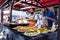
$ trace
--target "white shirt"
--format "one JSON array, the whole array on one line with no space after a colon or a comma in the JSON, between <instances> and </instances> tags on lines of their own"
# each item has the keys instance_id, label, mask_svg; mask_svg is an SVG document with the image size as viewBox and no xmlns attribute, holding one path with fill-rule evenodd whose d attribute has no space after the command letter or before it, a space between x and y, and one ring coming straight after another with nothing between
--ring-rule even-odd
<instances>
[{"instance_id":1,"label":"white shirt","mask_svg":"<svg viewBox=\"0 0 60 40\"><path fill-rule=\"evenodd\" d=\"M32 17L34 19L40 19L37 17L41 15L38 14L35 14L31 16L31 13L30 15L29 13L28 18Z\"/></svg>"},{"instance_id":2,"label":"white shirt","mask_svg":"<svg viewBox=\"0 0 60 40\"><path fill-rule=\"evenodd\" d=\"M43 19L41 20L42 19L38 19L36 24L34 25L38 27L39 30L41 28L41 24L42 26L45 21L46 23L45 17L41 17L43 16L39 17Z\"/></svg>"}]
</instances>

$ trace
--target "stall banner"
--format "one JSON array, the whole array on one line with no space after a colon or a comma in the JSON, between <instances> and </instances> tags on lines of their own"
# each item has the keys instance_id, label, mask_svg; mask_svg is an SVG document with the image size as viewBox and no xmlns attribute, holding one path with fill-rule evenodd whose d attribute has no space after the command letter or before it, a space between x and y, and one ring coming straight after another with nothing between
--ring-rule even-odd
<instances>
[{"instance_id":1,"label":"stall banner","mask_svg":"<svg viewBox=\"0 0 60 40\"><path fill-rule=\"evenodd\" d=\"M5 3L6 3L7 0L0 0L0 7Z\"/></svg>"}]
</instances>

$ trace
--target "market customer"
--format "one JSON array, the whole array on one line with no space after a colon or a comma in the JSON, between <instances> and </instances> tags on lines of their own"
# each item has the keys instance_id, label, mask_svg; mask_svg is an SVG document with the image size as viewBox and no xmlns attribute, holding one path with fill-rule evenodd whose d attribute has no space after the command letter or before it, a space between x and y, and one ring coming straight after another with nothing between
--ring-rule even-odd
<instances>
[{"instance_id":1,"label":"market customer","mask_svg":"<svg viewBox=\"0 0 60 40\"><path fill-rule=\"evenodd\" d=\"M44 12L43 16L46 17L46 18L48 22L48 27L46 28L51 28L53 24L54 21L56 23L57 22L57 18L54 13L50 11L46 8L44 8Z\"/></svg>"}]
</instances>

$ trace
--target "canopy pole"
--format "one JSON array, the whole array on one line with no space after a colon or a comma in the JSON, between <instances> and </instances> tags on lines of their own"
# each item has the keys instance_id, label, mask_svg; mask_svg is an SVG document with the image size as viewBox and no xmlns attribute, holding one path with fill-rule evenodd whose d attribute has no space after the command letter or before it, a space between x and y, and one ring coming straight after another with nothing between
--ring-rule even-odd
<instances>
[{"instance_id":1,"label":"canopy pole","mask_svg":"<svg viewBox=\"0 0 60 40\"><path fill-rule=\"evenodd\" d=\"M60 40L60 0L59 1L59 9L58 20L58 39L56 40Z\"/></svg>"},{"instance_id":2,"label":"canopy pole","mask_svg":"<svg viewBox=\"0 0 60 40\"><path fill-rule=\"evenodd\" d=\"M11 5L10 16L10 24L12 21L12 10L14 1L13 0L11 1Z\"/></svg>"},{"instance_id":3,"label":"canopy pole","mask_svg":"<svg viewBox=\"0 0 60 40\"><path fill-rule=\"evenodd\" d=\"M1 23L3 23L3 7L1 10Z\"/></svg>"}]
</instances>

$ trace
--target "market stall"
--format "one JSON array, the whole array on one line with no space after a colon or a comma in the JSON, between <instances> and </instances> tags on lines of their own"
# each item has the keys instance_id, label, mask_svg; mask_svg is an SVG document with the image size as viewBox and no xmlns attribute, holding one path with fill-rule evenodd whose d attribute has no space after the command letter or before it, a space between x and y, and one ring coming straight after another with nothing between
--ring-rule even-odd
<instances>
[{"instance_id":1,"label":"market stall","mask_svg":"<svg viewBox=\"0 0 60 40\"><path fill-rule=\"evenodd\" d=\"M48 40L48 38L50 35L54 35L55 33L57 34L56 32L57 32L57 27L56 27L57 25L53 25L53 27L50 28L47 28L48 24L47 20L45 19L45 17L43 17L43 11L44 11L44 8L50 8L50 6L56 7L55 6L58 7L58 0L55 0L55 1L54 0L53 1L52 0L51 1L45 1L43 0L43 1L41 1L39 0L39 4L38 1L35 0L35 1L33 0L32 2L31 0L25 0L23 1L21 0L17 2L17 1L15 1L13 0L9 2L8 6L10 7L8 8L9 11L9 8L10 8L10 13L7 21L9 20L9 22L4 23L3 18L2 18L4 13L3 12L6 12L4 11L5 8L4 7L2 8L2 14L1 15L2 15L2 17L1 17L2 19L1 20L3 25L13 32L13 34L16 34L19 35L24 38L24 40ZM13 35L12 39L16 35ZM10 3L12 4L10 5ZM34 14L34 13L36 13ZM35 16L37 16L35 17ZM36 17L38 17L36 18ZM39 18L39 17L41 17ZM38 23L36 24L36 23ZM53 2L53 3L52 3ZM53 6L54 5L54 6ZM34 16L34 17L33 17ZM40 20L40 21L39 20ZM55 20L54 20L55 21ZM39 21L39 22L38 22ZM40 23L40 24L39 24ZM38 26L37 25L38 25ZM12 36L12 35L11 36Z\"/></svg>"},{"instance_id":2,"label":"market stall","mask_svg":"<svg viewBox=\"0 0 60 40\"><path fill-rule=\"evenodd\" d=\"M51 29L51 31L48 31L48 29L45 28L37 29L38 28L28 27L28 26L22 26L22 25L13 28L13 26L16 26L16 25L12 25L10 24L10 27L8 27L9 26L9 24L8 25L3 25L8 28L10 31L9 35L10 37L9 37L10 39L14 39L18 37L17 35L19 35L20 37L23 37L19 39L26 40L28 39L28 40L37 40L38 39L38 40L48 40L48 38L49 36L55 37L54 35L56 35L57 34L57 30L55 29L53 30L53 28ZM11 32L14 32L11 34ZM26 31L28 31L26 32ZM12 37L12 36L14 36ZM19 40L17 39L17 40ZM27 30L26 30L27 29ZM11 35L10 34L11 34ZM14 34L14 35L13 35ZM56 36L57 37L57 36Z\"/></svg>"}]
</instances>

